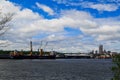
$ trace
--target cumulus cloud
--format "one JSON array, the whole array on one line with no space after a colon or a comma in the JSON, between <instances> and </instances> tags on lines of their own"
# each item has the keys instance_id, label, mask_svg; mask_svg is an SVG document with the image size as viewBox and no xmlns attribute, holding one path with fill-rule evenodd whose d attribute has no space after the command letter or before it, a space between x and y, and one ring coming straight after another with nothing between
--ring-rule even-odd
<instances>
[{"instance_id":1,"label":"cumulus cloud","mask_svg":"<svg viewBox=\"0 0 120 80\"><path fill-rule=\"evenodd\" d=\"M2 7L2 12L12 12L5 6L9 6L9 8L13 10L11 11L15 14L12 21L11 22L13 26L4 36L5 40L9 40L7 41L12 44L12 45L5 48L6 49L19 49L23 48L27 50L29 49L29 41L32 40L37 43L34 45L34 49L36 49L39 47L40 43L41 40L49 42L47 48L49 50L53 49L59 51L68 51L72 52L74 51L78 52L83 50L85 51L93 49L96 49L97 45L97 44L102 43L106 40L110 41L113 40L119 40L120 29L119 25L120 27L119 19L114 18L106 18L108 19L102 18L97 18L97 19L93 17L87 12L75 10L62 10L59 17L57 18L50 19L46 19L41 16L41 14L36 13L29 9L25 8L21 10L21 8L20 6L16 6L12 3L8 1L4 1L4 0L0 4L3 8ZM67 36L66 34L65 27L68 27L74 29L78 29L84 34L79 34L79 35L74 37L72 36ZM46 36L41 38L42 35L43 37L46 33ZM116 42L115 45L120 43ZM34 36L37 36L37 38L34 38ZM86 38L89 37L89 39ZM2 42L1 40L0 42Z\"/></svg>"},{"instance_id":2,"label":"cumulus cloud","mask_svg":"<svg viewBox=\"0 0 120 80\"><path fill-rule=\"evenodd\" d=\"M49 7L43 4L41 4L37 2L36 3L36 4L38 8L43 10L43 11L48 13L50 15L54 15L54 11Z\"/></svg>"},{"instance_id":3,"label":"cumulus cloud","mask_svg":"<svg viewBox=\"0 0 120 80\"><path fill-rule=\"evenodd\" d=\"M10 1L0 0L0 8L1 10L0 11L3 13L9 13L10 12L11 13L18 12L20 8L20 6L16 7L14 7L14 4L9 2Z\"/></svg>"}]
</instances>

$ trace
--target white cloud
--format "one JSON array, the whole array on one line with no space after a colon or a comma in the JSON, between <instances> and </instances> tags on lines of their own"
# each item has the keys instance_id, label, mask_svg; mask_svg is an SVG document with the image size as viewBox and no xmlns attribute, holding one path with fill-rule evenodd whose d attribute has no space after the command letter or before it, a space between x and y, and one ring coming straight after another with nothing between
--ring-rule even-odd
<instances>
[{"instance_id":1,"label":"white cloud","mask_svg":"<svg viewBox=\"0 0 120 80\"><path fill-rule=\"evenodd\" d=\"M54 11L49 7L43 4L41 4L37 2L36 3L37 7L41 9L45 12L46 12L50 15L54 15Z\"/></svg>"},{"instance_id":2,"label":"white cloud","mask_svg":"<svg viewBox=\"0 0 120 80\"><path fill-rule=\"evenodd\" d=\"M59 4L66 4L67 2L67 0L52 0L58 3Z\"/></svg>"},{"instance_id":3,"label":"white cloud","mask_svg":"<svg viewBox=\"0 0 120 80\"><path fill-rule=\"evenodd\" d=\"M20 6L16 7L13 6L15 5L9 2L10 1L0 0L0 5L2 14L3 13L7 13L12 12L10 13L18 12L21 7Z\"/></svg>"},{"instance_id":4,"label":"white cloud","mask_svg":"<svg viewBox=\"0 0 120 80\"><path fill-rule=\"evenodd\" d=\"M120 4L119 3L120 1L118 0L102 0L104 1L100 0L99 0L95 2L90 1L76 0L77 1L71 0L52 0L55 1L59 4L65 4L67 6L79 6L84 8L88 8L95 9L99 11L107 11L112 12L110 11L115 11L119 8ZM107 2L109 2L109 4L104 4ZM112 2L113 2L113 3L112 4Z\"/></svg>"},{"instance_id":5,"label":"white cloud","mask_svg":"<svg viewBox=\"0 0 120 80\"><path fill-rule=\"evenodd\" d=\"M29 9L22 9L18 6L16 6L12 3L8 1L3 1L0 5L4 6L3 7L2 12L11 12L11 11L15 13L14 17L12 21L13 26L4 36L4 37L8 42L13 44L3 49L16 49L16 48L20 50L23 49L29 50L29 42L31 39L34 40L33 43L35 42L38 44L34 45L34 49L37 49L39 46L41 40L48 41L49 41L48 45L46 49L50 51L53 47L54 50L63 51L67 51L71 52L73 51L77 52L82 51L87 51L92 49L96 49L96 48L99 43L103 43L105 40L107 44L109 42L107 41L115 40L119 40L120 36L119 37L120 31L120 27L119 19L113 18L106 18L108 19L102 18L104 19L99 18L97 19L93 17L88 13L83 11L73 10L63 10L61 13L59 18L49 19L42 18L40 14L36 13ZM81 34L81 35L71 38L73 37L66 36L66 33L64 29L66 27L78 29L84 34ZM86 39L86 36L92 37L92 40ZM42 35L47 34L45 37L41 38L40 36L44 36ZM31 38L37 35L39 37L35 38ZM9 8L13 10L10 11L7 6L8 6L9 4ZM118 45L119 43L117 42L113 45ZM113 48L115 47L110 47Z\"/></svg>"},{"instance_id":6,"label":"white cloud","mask_svg":"<svg viewBox=\"0 0 120 80\"><path fill-rule=\"evenodd\" d=\"M116 11L118 8L118 6L114 4L89 4L85 6L83 4L83 7L95 9L99 11Z\"/></svg>"},{"instance_id":7,"label":"white cloud","mask_svg":"<svg viewBox=\"0 0 120 80\"><path fill-rule=\"evenodd\" d=\"M116 11L118 8L119 10L119 5L112 3L107 4L103 3L99 3L89 2L83 2L79 3L70 3L71 5L76 6L80 6L84 8L89 8L94 9L100 11L109 11L107 12Z\"/></svg>"}]
</instances>

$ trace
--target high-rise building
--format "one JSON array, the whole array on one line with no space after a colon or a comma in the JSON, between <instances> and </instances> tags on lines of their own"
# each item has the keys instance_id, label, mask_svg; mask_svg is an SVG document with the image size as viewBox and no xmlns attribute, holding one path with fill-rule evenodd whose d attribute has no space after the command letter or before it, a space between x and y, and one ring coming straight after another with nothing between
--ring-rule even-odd
<instances>
[{"instance_id":1,"label":"high-rise building","mask_svg":"<svg viewBox=\"0 0 120 80\"><path fill-rule=\"evenodd\" d=\"M99 54L103 54L103 45L99 45Z\"/></svg>"}]
</instances>

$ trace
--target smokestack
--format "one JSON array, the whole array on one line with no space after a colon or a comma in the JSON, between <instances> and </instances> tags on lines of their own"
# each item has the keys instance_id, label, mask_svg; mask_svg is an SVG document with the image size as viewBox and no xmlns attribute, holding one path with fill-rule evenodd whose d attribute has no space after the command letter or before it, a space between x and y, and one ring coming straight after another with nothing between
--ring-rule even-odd
<instances>
[{"instance_id":1,"label":"smokestack","mask_svg":"<svg viewBox=\"0 0 120 80\"><path fill-rule=\"evenodd\" d=\"M32 45L32 41L30 41L30 55L32 55L32 50L33 52Z\"/></svg>"}]
</instances>

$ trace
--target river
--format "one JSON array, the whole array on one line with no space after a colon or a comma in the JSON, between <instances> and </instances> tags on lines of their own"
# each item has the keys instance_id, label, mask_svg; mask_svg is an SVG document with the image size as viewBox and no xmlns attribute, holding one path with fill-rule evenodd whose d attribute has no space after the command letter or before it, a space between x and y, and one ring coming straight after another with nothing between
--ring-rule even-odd
<instances>
[{"instance_id":1,"label":"river","mask_svg":"<svg viewBox=\"0 0 120 80\"><path fill-rule=\"evenodd\" d=\"M1 59L0 62L0 80L111 80L111 79L113 75L111 70L112 64L112 60L110 59L66 59L48 60L40 60L34 59L28 60L30 59L22 60L17 60Z\"/></svg>"}]
</instances>

